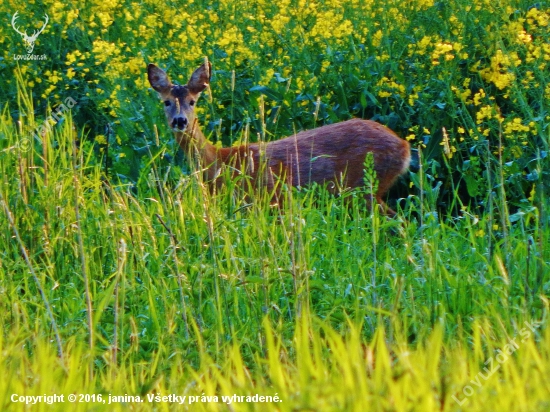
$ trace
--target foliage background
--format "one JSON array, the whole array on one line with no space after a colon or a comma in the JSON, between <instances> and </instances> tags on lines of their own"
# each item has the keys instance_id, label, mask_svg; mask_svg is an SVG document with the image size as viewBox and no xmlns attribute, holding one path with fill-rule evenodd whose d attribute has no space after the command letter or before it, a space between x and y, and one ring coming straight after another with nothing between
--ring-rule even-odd
<instances>
[{"instance_id":1,"label":"foliage background","mask_svg":"<svg viewBox=\"0 0 550 412\"><path fill-rule=\"evenodd\" d=\"M3 3L0 9L5 22L0 28L3 56L0 65L3 82L0 101L13 101L16 91L14 55L24 53L21 37L8 24L15 11L20 10L18 27L40 27L42 13L50 15L50 23L38 39L35 53L47 53L48 61L18 62L26 84L32 90L38 114L49 115L48 107L58 105L67 95L78 101L78 110L74 111L83 139L95 145L109 175L135 182L141 172L146 145L154 147L158 141L154 124L162 141L171 139L156 99L146 80L146 63L155 62L168 70L174 79L183 84L205 55L213 62L214 74L211 93L200 106L202 123L213 140L227 145L244 138L276 139L298 130L355 117L371 118L389 126L422 150L434 185L441 184L438 201L443 208L459 208L461 203L486 207L496 176L488 176L500 164L510 207L524 209L547 173L541 166L548 154L550 86L547 73L550 60L549 16L546 2L510 1L374 1L340 0L316 2L285 0L279 3L260 1L174 2L88 1L83 3L41 2L22 3L12 0ZM13 117L25 121L13 104L9 106Z\"/></svg>"}]
</instances>

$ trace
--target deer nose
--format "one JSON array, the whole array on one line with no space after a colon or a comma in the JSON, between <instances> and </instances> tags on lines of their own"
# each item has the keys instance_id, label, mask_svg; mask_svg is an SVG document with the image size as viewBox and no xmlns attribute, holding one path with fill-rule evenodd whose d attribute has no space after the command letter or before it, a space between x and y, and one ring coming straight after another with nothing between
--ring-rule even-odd
<instances>
[{"instance_id":1,"label":"deer nose","mask_svg":"<svg viewBox=\"0 0 550 412\"><path fill-rule=\"evenodd\" d=\"M172 127L173 129L184 130L186 127L188 122L187 118L183 117L177 117L173 119L172 123Z\"/></svg>"}]
</instances>

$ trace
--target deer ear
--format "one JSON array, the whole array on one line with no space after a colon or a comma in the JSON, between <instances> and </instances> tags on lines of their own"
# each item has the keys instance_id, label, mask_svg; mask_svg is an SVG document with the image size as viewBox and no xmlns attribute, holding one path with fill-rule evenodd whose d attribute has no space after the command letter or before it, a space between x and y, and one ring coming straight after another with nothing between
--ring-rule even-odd
<instances>
[{"instance_id":1,"label":"deer ear","mask_svg":"<svg viewBox=\"0 0 550 412\"><path fill-rule=\"evenodd\" d=\"M153 64L148 64L148 79L153 89L162 94L167 93L172 85L171 81L167 75L164 71Z\"/></svg>"},{"instance_id":2,"label":"deer ear","mask_svg":"<svg viewBox=\"0 0 550 412\"><path fill-rule=\"evenodd\" d=\"M205 59L205 63L195 70L188 82L187 86L190 92L194 94L198 94L205 90L210 83L211 73L211 63Z\"/></svg>"}]
</instances>

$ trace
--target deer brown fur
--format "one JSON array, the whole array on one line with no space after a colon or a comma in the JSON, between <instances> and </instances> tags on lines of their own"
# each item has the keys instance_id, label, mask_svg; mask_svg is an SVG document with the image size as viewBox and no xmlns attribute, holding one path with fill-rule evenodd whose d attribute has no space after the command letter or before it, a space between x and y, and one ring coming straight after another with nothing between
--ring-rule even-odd
<instances>
[{"instance_id":1,"label":"deer brown fur","mask_svg":"<svg viewBox=\"0 0 550 412\"><path fill-rule=\"evenodd\" d=\"M364 163L368 152L373 154L378 187L375 197L384 214L393 216L395 212L386 205L382 199L398 177L408 169L410 158L410 145L385 126L370 120L354 119L300 132L280 140L263 143L254 143L224 148L217 148L207 140L198 126L194 111L194 107L200 95L210 84L211 64L205 60L204 64L195 70L186 86L173 85L165 72L153 64L148 65L148 78L151 85L159 94L165 105L165 111L169 125L175 133L176 140L187 154L198 156L199 165L205 172L205 179L212 184L221 184L221 179L216 179L223 165L229 165L238 171L244 171L254 183L264 184L271 192L280 178L293 186L305 186L314 182L324 185L334 191L337 187L356 188L364 186Z\"/></svg>"}]
</instances>

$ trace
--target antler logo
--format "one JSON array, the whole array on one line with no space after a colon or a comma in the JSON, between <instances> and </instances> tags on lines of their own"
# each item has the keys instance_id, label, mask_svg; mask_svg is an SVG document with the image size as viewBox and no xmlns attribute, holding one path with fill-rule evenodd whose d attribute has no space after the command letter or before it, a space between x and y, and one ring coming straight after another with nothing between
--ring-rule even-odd
<instances>
[{"instance_id":1,"label":"antler logo","mask_svg":"<svg viewBox=\"0 0 550 412\"><path fill-rule=\"evenodd\" d=\"M46 26L49 20L49 18L47 14L44 15L45 21L42 27L38 30L34 30L33 35L29 36L26 31L22 33L16 26L16 20L18 16L18 11L13 15L12 22L12 26L16 32L22 36L26 46L27 51L30 55L32 53L34 48L35 42L40 34L42 33Z\"/></svg>"}]
</instances>

